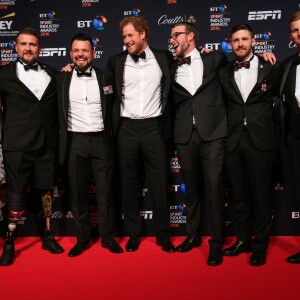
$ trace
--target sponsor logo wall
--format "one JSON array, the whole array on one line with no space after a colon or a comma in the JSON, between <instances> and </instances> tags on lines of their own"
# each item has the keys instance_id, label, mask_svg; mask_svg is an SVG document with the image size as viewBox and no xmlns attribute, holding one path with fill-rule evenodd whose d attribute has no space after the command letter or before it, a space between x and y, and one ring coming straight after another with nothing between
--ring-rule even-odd
<instances>
[{"instance_id":1,"label":"sponsor logo wall","mask_svg":"<svg viewBox=\"0 0 300 300\"><path fill-rule=\"evenodd\" d=\"M40 33L43 47L40 60L59 69L70 62L69 49L71 37L78 32L88 33L93 39L93 43L96 51L95 66L105 68L107 60L110 56L123 50L122 39L118 23L125 16L143 16L148 20L150 27L150 35L149 42L151 46L172 51L167 42L172 24L182 21L189 21L195 24L199 30L200 36L200 41L199 45L214 50L224 51L229 60L233 59L229 38L229 34L231 27L240 22L247 22L253 27L256 40L253 52L260 53L267 51L274 52L279 60L291 55L296 51L294 44L290 42L288 35L288 20L293 11L300 10L300 0L291 0L287 2L280 0L227 1L209 0L200 1L190 0L154 0L150 1L134 0L46 0L0 0L0 64L5 65L16 59L16 54L14 50L16 36L21 27L30 26L36 28ZM170 197L170 227L173 235L185 235L187 216L186 208L188 201L185 196L185 187L177 152L173 149L170 153L170 179L168 188ZM283 189L277 187L274 191L273 235L300 235L300 203L294 200L289 188L289 179L287 174L286 184ZM74 235L72 216L68 202L67 191L64 187L64 180L60 177L54 191L55 200L52 218L53 218L54 233L58 235ZM26 216L22 218L19 228L20 235L39 235L44 218L40 204L33 191L28 190L28 207ZM155 217L147 185L141 176L140 192L141 196L141 216L145 225L144 230L144 235L154 235L154 222ZM96 235L98 221L95 203L95 184L91 181L89 193L90 204L91 224ZM227 235L233 233L230 210L231 194L230 187L225 178L225 191L227 217L225 225ZM116 203L119 219L120 234L126 234L125 224L121 214L120 189L119 183L115 181ZM205 207L203 207L204 223L204 229L203 234L207 234L205 215ZM0 222L0 228L3 233L6 228L4 222Z\"/></svg>"}]
</instances>

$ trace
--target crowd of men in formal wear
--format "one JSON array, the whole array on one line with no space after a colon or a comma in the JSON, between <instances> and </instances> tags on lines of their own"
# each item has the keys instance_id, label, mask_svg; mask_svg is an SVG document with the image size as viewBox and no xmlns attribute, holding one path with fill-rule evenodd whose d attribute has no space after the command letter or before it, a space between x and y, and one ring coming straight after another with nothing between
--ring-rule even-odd
<instances>
[{"instance_id":1,"label":"crowd of men in formal wear","mask_svg":"<svg viewBox=\"0 0 300 300\"><path fill-rule=\"evenodd\" d=\"M153 206L157 245L164 251L185 253L201 245L202 210L205 202L210 237L207 264L211 266L221 265L224 256L235 256L245 253L251 253L249 265L260 266L266 264L271 225L272 178L279 141L278 127L283 130L282 124L277 124L274 117L274 98L279 99L286 125L284 140L288 148L295 198L300 201L300 73L298 53L288 58L282 63L276 62L275 56L267 53L261 57L254 54L252 49L255 44L253 29L244 22L233 27L230 34L234 62L229 62L222 51L198 51L197 44L199 34L194 24L182 22L173 25L168 42L175 51L175 59L169 51L152 48L148 43L149 27L145 19L139 16L124 18L119 24L126 50L109 58L106 70L93 66L95 53L91 37L83 33L76 34L71 40L70 55L72 63L58 72L53 68L38 61L41 45L39 33L30 27L21 30L16 37L18 60L0 69L0 92L3 108L2 145L7 191L7 232L0 261L1 266L11 265L15 258L15 241L18 222L25 212L26 205L25 196L28 183L40 193L46 222L42 240L42 248L54 254L65 252L51 233L52 193L59 163L67 172L71 205L76 231L77 242L68 253L68 257L77 257L90 247L91 234L88 189L90 178L94 178L96 186L96 202L102 246L114 254L125 252L117 242L116 218L112 187L115 172L120 173L122 209L129 236L125 249L128 253L139 250L142 231L139 195L140 164L143 164ZM176 248L170 240L169 202L167 188L168 176L168 144L174 143L178 152L184 181L186 186L187 208L187 238ZM232 206L236 240L232 246L224 249L224 172L228 175L232 191ZM300 53L300 10L292 15L289 23L290 37ZM300 263L300 252L287 258L288 263Z\"/></svg>"}]
</instances>

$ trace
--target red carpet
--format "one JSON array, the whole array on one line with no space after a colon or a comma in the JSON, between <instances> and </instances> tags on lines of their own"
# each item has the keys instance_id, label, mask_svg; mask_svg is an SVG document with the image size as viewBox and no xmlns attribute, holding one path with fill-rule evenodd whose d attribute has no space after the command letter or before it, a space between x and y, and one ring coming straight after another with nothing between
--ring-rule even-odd
<instances>
[{"instance_id":1,"label":"red carpet","mask_svg":"<svg viewBox=\"0 0 300 300\"><path fill-rule=\"evenodd\" d=\"M208 253L208 241L206 237L201 247L184 254L177 253L173 254L164 253L155 243L155 239L151 237L143 239L139 250L135 253L113 254L101 247L99 241L79 257L69 258L66 254L75 243L75 237L63 237L58 239L67 252L57 255L51 254L41 249L41 241L37 238L18 238L16 242L17 257L15 262L12 266L0 268L0 299L31 299L52 300L70 299L74 300L99 299L107 300L124 299L140 300L169 299L183 300L188 299L217 299L228 300L235 299L244 300L277 299L300 300L299 282L300 278L300 265L292 265L285 262L287 256L300 250L300 237L273 237L270 245L267 265L259 267L253 267L248 264L250 254L243 254L238 257L224 257L224 263L217 267L209 267L205 264ZM176 237L171 240L177 245L182 241L184 237ZM125 247L127 237L121 240L121 247ZM230 238L227 242L231 243L234 239ZM0 244L2 249L3 240Z\"/></svg>"}]
</instances>

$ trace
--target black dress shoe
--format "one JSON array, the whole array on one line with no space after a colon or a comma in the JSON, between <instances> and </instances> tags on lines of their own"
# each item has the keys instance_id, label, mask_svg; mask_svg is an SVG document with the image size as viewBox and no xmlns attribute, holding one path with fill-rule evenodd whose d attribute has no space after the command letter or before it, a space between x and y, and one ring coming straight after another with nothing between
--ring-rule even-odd
<instances>
[{"instance_id":1,"label":"black dress shoe","mask_svg":"<svg viewBox=\"0 0 300 300\"><path fill-rule=\"evenodd\" d=\"M109 251L113 253L122 253L124 252L122 248L120 246L114 239L110 241L107 241L102 239L101 242L102 247L107 248L108 248Z\"/></svg>"},{"instance_id":2,"label":"black dress shoe","mask_svg":"<svg viewBox=\"0 0 300 300\"><path fill-rule=\"evenodd\" d=\"M125 247L126 251L129 252L133 252L138 250L139 246L139 238L137 237L130 237L130 238Z\"/></svg>"},{"instance_id":3,"label":"black dress shoe","mask_svg":"<svg viewBox=\"0 0 300 300\"><path fill-rule=\"evenodd\" d=\"M15 250L14 243L13 241L6 241L3 248L3 252L1 257L0 258L0 266L8 266L12 264L13 263Z\"/></svg>"},{"instance_id":4,"label":"black dress shoe","mask_svg":"<svg viewBox=\"0 0 300 300\"><path fill-rule=\"evenodd\" d=\"M223 255L226 256L237 256L241 254L242 253L248 253L253 251L251 244L248 242L244 242L240 240L238 240L234 245L230 247L223 250Z\"/></svg>"},{"instance_id":5,"label":"black dress shoe","mask_svg":"<svg viewBox=\"0 0 300 300\"><path fill-rule=\"evenodd\" d=\"M260 266L266 264L266 257L267 259L266 251L260 250L254 250L254 251L250 258L250 265L255 266Z\"/></svg>"},{"instance_id":6,"label":"black dress shoe","mask_svg":"<svg viewBox=\"0 0 300 300\"><path fill-rule=\"evenodd\" d=\"M201 242L199 238L197 237L188 236L184 241L184 242L180 244L180 245L176 247L176 251L182 253L187 252L191 250L196 247L199 247L201 244Z\"/></svg>"},{"instance_id":7,"label":"black dress shoe","mask_svg":"<svg viewBox=\"0 0 300 300\"><path fill-rule=\"evenodd\" d=\"M175 246L171 243L169 238L157 238L156 241L157 245L162 246L162 250L169 253L174 253L175 251Z\"/></svg>"},{"instance_id":8,"label":"black dress shoe","mask_svg":"<svg viewBox=\"0 0 300 300\"><path fill-rule=\"evenodd\" d=\"M42 249L46 250L53 254L59 254L64 252L64 250L57 242L54 238L50 230L45 230L42 239Z\"/></svg>"},{"instance_id":9,"label":"black dress shoe","mask_svg":"<svg viewBox=\"0 0 300 300\"><path fill-rule=\"evenodd\" d=\"M77 242L75 246L69 251L68 256L71 257L75 257L80 255L86 250L91 247L89 242L85 243Z\"/></svg>"},{"instance_id":10,"label":"black dress shoe","mask_svg":"<svg viewBox=\"0 0 300 300\"><path fill-rule=\"evenodd\" d=\"M286 260L288 263L299 264L300 262L300 252L297 253L288 257Z\"/></svg>"},{"instance_id":11,"label":"black dress shoe","mask_svg":"<svg viewBox=\"0 0 300 300\"><path fill-rule=\"evenodd\" d=\"M223 262L222 247L218 247L212 246L211 245L207 263L210 266L217 266L221 264Z\"/></svg>"}]
</instances>

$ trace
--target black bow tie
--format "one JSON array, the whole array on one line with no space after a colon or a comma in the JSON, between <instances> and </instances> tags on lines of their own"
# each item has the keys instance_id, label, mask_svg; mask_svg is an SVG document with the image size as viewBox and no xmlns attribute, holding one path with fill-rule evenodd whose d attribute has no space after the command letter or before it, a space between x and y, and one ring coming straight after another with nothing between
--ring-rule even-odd
<instances>
[{"instance_id":1,"label":"black bow tie","mask_svg":"<svg viewBox=\"0 0 300 300\"><path fill-rule=\"evenodd\" d=\"M236 61L232 64L234 65L234 70L236 71L244 67L244 68L249 69L250 67L250 62L253 60L254 56L253 54L252 56L248 61L240 62Z\"/></svg>"},{"instance_id":2,"label":"black bow tie","mask_svg":"<svg viewBox=\"0 0 300 300\"><path fill-rule=\"evenodd\" d=\"M239 62L235 61L237 62L234 62L234 67L235 71L236 71L244 67L244 68L249 69L250 67L250 61Z\"/></svg>"},{"instance_id":3,"label":"black bow tie","mask_svg":"<svg viewBox=\"0 0 300 300\"><path fill-rule=\"evenodd\" d=\"M144 50L143 52L142 52L139 54L135 54L131 55L132 59L136 62L138 62L139 58L144 59L146 59L146 54Z\"/></svg>"},{"instance_id":4,"label":"black bow tie","mask_svg":"<svg viewBox=\"0 0 300 300\"><path fill-rule=\"evenodd\" d=\"M299 65L300 63L300 56L298 55L294 57L292 64L295 65Z\"/></svg>"},{"instance_id":5,"label":"black bow tie","mask_svg":"<svg viewBox=\"0 0 300 300\"><path fill-rule=\"evenodd\" d=\"M18 57L17 61L21 63L23 66L25 70L25 71L32 70L38 71L38 64L36 63L32 65L25 65Z\"/></svg>"},{"instance_id":6,"label":"black bow tie","mask_svg":"<svg viewBox=\"0 0 300 300\"><path fill-rule=\"evenodd\" d=\"M79 70L75 69L77 73L77 76L80 77L91 77L92 73L92 69L90 69L90 72L80 72Z\"/></svg>"},{"instance_id":7,"label":"black bow tie","mask_svg":"<svg viewBox=\"0 0 300 300\"><path fill-rule=\"evenodd\" d=\"M38 64L34 64L36 65L24 65L25 72L26 71L31 70L38 71Z\"/></svg>"},{"instance_id":8,"label":"black bow tie","mask_svg":"<svg viewBox=\"0 0 300 300\"><path fill-rule=\"evenodd\" d=\"M180 66L184 64L186 64L190 65L191 61L191 56L186 56L188 57L179 57L178 60L178 65Z\"/></svg>"}]
</instances>

